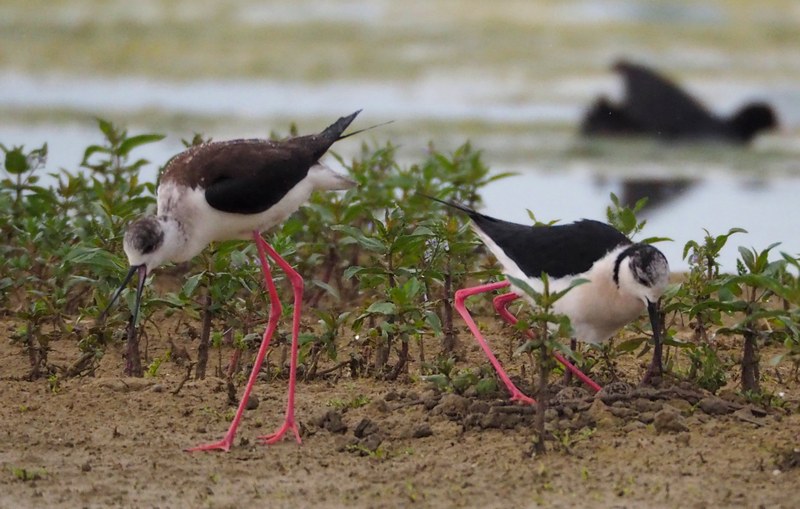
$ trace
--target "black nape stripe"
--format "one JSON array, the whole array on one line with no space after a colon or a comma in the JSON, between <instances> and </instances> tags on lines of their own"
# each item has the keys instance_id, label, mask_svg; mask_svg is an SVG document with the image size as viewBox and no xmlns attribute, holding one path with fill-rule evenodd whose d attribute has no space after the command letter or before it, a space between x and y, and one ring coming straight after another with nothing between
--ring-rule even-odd
<instances>
[{"instance_id":1,"label":"black nape stripe","mask_svg":"<svg viewBox=\"0 0 800 509\"><path fill-rule=\"evenodd\" d=\"M653 265L657 256L663 257L663 254L655 248L646 244L632 244L631 246L620 252L615 261L613 276L614 283L619 287L619 272L622 261L626 258L631 258L635 266L632 271L636 281L644 286L649 287L655 282L648 278L649 272L648 268Z\"/></svg>"},{"instance_id":2,"label":"black nape stripe","mask_svg":"<svg viewBox=\"0 0 800 509\"><path fill-rule=\"evenodd\" d=\"M640 250L643 246L640 244L633 244L621 252L620 252L615 261L613 273L613 280L616 286L619 288L619 275L620 267L622 262L624 258L632 257L634 253ZM637 274L636 277L639 282L647 286L645 282L643 282Z\"/></svg>"}]
</instances>

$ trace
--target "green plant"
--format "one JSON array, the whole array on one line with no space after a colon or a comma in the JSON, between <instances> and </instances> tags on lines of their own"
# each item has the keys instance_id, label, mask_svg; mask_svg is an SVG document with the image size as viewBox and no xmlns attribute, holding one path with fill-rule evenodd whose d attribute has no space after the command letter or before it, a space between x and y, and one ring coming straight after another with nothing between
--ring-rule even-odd
<instances>
[{"instance_id":1,"label":"green plant","mask_svg":"<svg viewBox=\"0 0 800 509\"><path fill-rule=\"evenodd\" d=\"M351 312L337 313L331 311L313 310L319 318L320 330L318 334L303 334L300 338L300 362L307 365L306 375L307 379L317 376L319 358L324 352L330 361L336 361L338 354L336 340L350 317Z\"/></svg>"},{"instance_id":2,"label":"green plant","mask_svg":"<svg viewBox=\"0 0 800 509\"><path fill-rule=\"evenodd\" d=\"M553 434L562 449L567 452L571 452L574 445L583 441L587 440L595 433L596 429L586 427L574 432L569 429L561 431L554 431ZM588 479L588 470L583 466L581 474L584 480Z\"/></svg>"},{"instance_id":3,"label":"green plant","mask_svg":"<svg viewBox=\"0 0 800 509\"><path fill-rule=\"evenodd\" d=\"M40 480L46 478L48 474L45 468L41 468L9 467L12 475L17 479L24 482Z\"/></svg>"},{"instance_id":4,"label":"green plant","mask_svg":"<svg viewBox=\"0 0 800 509\"><path fill-rule=\"evenodd\" d=\"M551 292L549 278L544 271L541 275L541 291L534 290L526 281L509 276L509 281L527 295L533 305L520 323L522 328L532 328L534 337L519 348L517 352L536 353L539 376L536 393L537 409L535 424L537 439L533 450L538 453L545 453L545 414L548 404L547 381L555 363L553 353L560 350L569 356L573 353L563 343L563 339L574 337L568 316L554 313L553 307L556 302L574 288L589 281L579 278L574 280L563 290Z\"/></svg>"},{"instance_id":5,"label":"green plant","mask_svg":"<svg viewBox=\"0 0 800 509\"><path fill-rule=\"evenodd\" d=\"M606 213L608 223L630 238L632 238L642 232L646 224L646 220L639 220L637 215L647 203L647 198L642 198L636 202L633 208L628 207L620 203L619 198L612 192L610 195L611 205L607 206ZM653 243L672 240L664 237L649 237L639 242L648 243Z\"/></svg>"},{"instance_id":6,"label":"green plant","mask_svg":"<svg viewBox=\"0 0 800 509\"><path fill-rule=\"evenodd\" d=\"M377 325L371 329L380 353L376 365L377 370L382 370L387 361L395 339L400 339L399 361L387 376L392 379L404 371L408 361L409 341L425 332L426 325L435 331L441 329L439 317L435 312L430 301L423 294L424 287L422 281L426 278L435 277L430 258L426 257L425 242L435 234L425 225L409 225L406 217L398 207L384 212L383 220L373 217L372 222L375 228L374 235L368 235L352 227L341 225L336 227L370 254L370 266L352 266L345 273L346 277L357 277L364 288L377 291L384 298L369 304L354 320L352 326L356 332L360 331L366 320Z\"/></svg>"},{"instance_id":7,"label":"green plant","mask_svg":"<svg viewBox=\"0 0 800 509\"><path fill-rule=\"evenodd\" d=\"M785 259L769 261L769 253L778 244L773 244L762 250L739 248L740 257L737 261L738 274L727 278L720 282L718 293L720 301L713 306L726 311L740 314L739 322L729 327L721 327L718 332L724 334L740 334L744 340L741 364L742 384L743 391L757 394L761 392L760 373L759 339L765 340L773 335L774 328L768 325L776 322L783 326L792 322L792 315L782 308L773 306L770 301L773 296L788 296L786 289L777 276L781 273L786 263Z\"/></svg>"},{"instance_id":8,"label":"green plant","mask_svg":"<svg viewBox=\"0 0 800 509\"><path fill-rule=\"evenodd\" d=\"M709 343L708 327L721 325L721 310L715 308L712 304L714 300L714 293L719 284L719 255L731 236L738 233L747 233L742 228L732 228L725 234L712 236L706 229L702 244L692 240L685 244L682 257L689 262L689 273L681 285L679 293L670 298L665 300L665 312L678 311L688 315L689 319L693 321L694 343Z\"/></svg>"},{"instance_id":9,"label":"green plant","mask_svg":"<svg viewBox=\"0 0 800 509\"><path fill-rule=\"evenodd\" d=\"M372 401L370 397L366 395L360 394L355 396L348 401L336 398L329 400L327 405L337 410L352 409L360 408L368 404Z\"/></svg>"},{"instance_id":10,"label":"green plant","mask_svg":"<svg viewBox=\"0 0 800 509\"><path fill-rule=\"evenodd\" d=\"M55 373L48 376L48 385L51 393L55 394L59 393L61 389L59 376Z\"/></svg>"},{"instance_id":11,"label":"green plant","mask_svg":"<svg viewBox=\"0 0 800 509\"><path fill-rule=\"evenodd\" d=\"M704 343L687 348L687 354L691 363L688 374L688 378L704 389L714 393L726 384L727 379L726 372L727 365L719 357L715 349Z\"/></svg>"},{"instance_id":12,"label":"green plant","mask_svg":"<svg viewBox=\"0 0 800 509\"><path fill-rule=\"evenodd\" d=\"M170 353L171 352L167 351L164 356L154 358L150 364L145 372L145 376L150 378L154 378L157 376L159 368L160 368L164 361L168 361L170 358Z\"/></svg>"},{"instance_id":13,"label":"green plant","mask_svg":"<svg viewBox=\"0 0 800 509\"><path fill-rule=\"evenodd\" d=\"M496 393L498 388L494 374L491 367L483 366L479 368L455 369L455 359L451 357L446 359L442 357L433 365L426 365L427 374L422 376L422 380L430 383L442 391L464 394L471 388L477 396L484 396Z\"/></svg>"}]
</instances>

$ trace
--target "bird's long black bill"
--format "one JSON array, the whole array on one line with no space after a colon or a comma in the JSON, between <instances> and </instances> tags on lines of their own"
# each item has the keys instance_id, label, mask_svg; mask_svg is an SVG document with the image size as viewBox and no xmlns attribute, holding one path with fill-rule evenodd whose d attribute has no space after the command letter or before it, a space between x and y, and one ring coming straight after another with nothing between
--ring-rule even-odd
<instances>
[{"instance_id":1,"label":"bird's long black bill","mask_svg":"<svg viewBox=\"0 0 800 509\"><path fill-rule=\"evenodd\" d=\"M144 281L146 278L146 265L139 265L137 266L131 266L120 286L113 294L109 303L97 319L101 322L104 321L108 313L111 308L119 298L122 292L127 286L133 277L138 272L139 274L139 281L137 287L137 292L136 303L134 311L134 316L138 314L138 310L143 289Z\"/></svg>"},{"instance_id":2,"label":"bird's long black bill","mask_svg":"<svg viewBox=\"0 0 800 509\"><path fill-rule=\"evenodd\" d=\"M98 317L98 320L102 322L106 317L108 312L118 299L122 292L127 286L139 267L137 266L131 266L128 272L123 281L119 287L114 293L111 298L107 306Z\"/></svg>"},{"instance_id":3,"label":"bird's long black bill","mask_svg":"<svg viewBox=\"0 0 800 509\"><path fill-rule=\"evenodd\" d=\"M145 282L147 275L146 265L142 265L138 267L138 277L137 290L134 309L132 317L132 325L135 329L137 322L138 315L141 303L141 299Z\"/></svg>"},{"instance_id":4,"label":"bird's long black bill","mask_svg":"<svg viewBox=\"0 0 800 509\"><path fill-rule=\"evenodd\" d=\"M661 320L660 301L652 302L648 301L647 306L649 316L653 335L654 347L652 362L642 382L643 384L651 382L653 377L661 377L663 372L662 357L662 352L663 348L661 338Z\"/></svg>"}]
</instances>

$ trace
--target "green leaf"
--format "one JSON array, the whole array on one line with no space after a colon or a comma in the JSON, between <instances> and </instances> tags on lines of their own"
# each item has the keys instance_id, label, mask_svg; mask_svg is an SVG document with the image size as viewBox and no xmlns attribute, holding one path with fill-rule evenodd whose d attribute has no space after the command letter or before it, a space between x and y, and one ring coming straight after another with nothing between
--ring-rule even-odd
<instances>
[{"instance_id":1,"label":"green leaf","mask_svg":"<svg viewBox=\"0 0 800 509\"><path fill-rule=\"evenodd\" d=\"M438 315L434 312L428 309L425 313L425 320L428 325L433 331L437 335L442 335L442 326L441 321Z\"/></svg>"},{"instance_id":2,"label":"green leaf","mask_svg":"<svg viewBox=\"0 0 800 509\"><path fill-rule=\"evenodd\" d=\"M433 384L440 389L444 389L448 387L449 383L449 379L443 374L433 374L431 375L426 375L421 377L422 380Z\"/></svg>"},{"instance_id":3,"label":"green leaf","mask_svg":"<svg viewBox=\"0 0 800 509\"><path fill-rule=\"evenodd\" d=\"M682 341L673 337L666 337L661 339L662 344L666 346L671 346L681 348L685 348L694 346L694 344L689 342Z\"/></svg>"},{"instance_id":4,"label":"green leaf","mask_svg":"<svg viewBox=\"0 0 800 509\"><path fill-rule=\"evenodd\" d=\"M724 282L725 286L732 284L742 284L754 288L761 288L771 290L778 296L783 297L788 294L787 289L777 280L772 277L759 274L744 274L742 275L732 276Z\"/></svg>"},{"instance_id":5,"label":"green leaf","mask_svg":"<svg viewBox=\"0 0 800 509\"><path fill-rule=\"evenodd\" d=\"M189 298L191 296L199 283L201 279L205 274L205 271L197 274L190 276L183 285L181 289L181 293Z\"/></svg>"},{"instance_id":6,"label":"green leaf","mask_svg":"<svg viewBox=\"0 0 800 509\"><path fill-rule=\"evenodd\" d=\"M351 266L343 271L343 278L348 279L352 278L353 276L357 276L376 275L383 276L387 274L387 271L381 267L377 266L373 267L369 267Z\"/></svg>"},{"instance_id":7,"label":"green leaf","mask_svg":"<svg viewBox=\"0 0 800 509\"><path fill-rule=\"evenodd\" d=\"M688 254L690 250L695 251L699 250L700 248L699 244L695 241L693 240L689 240L685 245L683 250L682 259L686 259Z\"/></svg>"},{"instance_id":8,"label":"green leaf","mask_svg":"<svg viewBox=\"0 0 800 509\"><path fill-rule=\"evenodd\" d=\"M362 231L354 227L347 225L332 225L331 230L340 231L348 235L368 251L384 254L388 252L388 248L386 244L377 238L365 236ZM377 227L381 223L376 223Z\"/></svg>"},{"instance_id":9,"label":"green leaf","mask_svg":"<svg viewBox=\"0 0 800 509\"><path fill-rule=\"evenodd\" d=\"M106 120L101 118L97 118L98 126L101 131L109 141L116 139L116 132L112 123Z\"/></svg>"},{"instance_id":10,"label":"green leaf","mask_svg":"<svg viewBox=\"0 0 800 509\"><path fill-rule=\"evenodd\" d=\"M577 278L572 280L567 288L561 291L557 292L551 294L551 298L553 302L561 298L565 295L570 291L576 287L590 282L590 280L586 278Z\"/></svg>"},{"instance_id":11,"label":"green leaf","mask_svg":"<svg viewBox=\"0 0 800 509\"><path fill-rule=\"evenodd\" d=\"M119 263L120 259L106 250L101 248L89 247L79 245L68 252L64 260L65 263L85 264L97 268L101 268L107 271L113 272L121 270L124 267Z\"/></svg>"},{"instance_id":12,"label":"green leaf","mask_svg":"<svg viewBox=\"0 0 800 509\"><path fill-rule=\"evenodd\" d=\"M429 227L425 226L418 226L411 234L411 235L416 236L422 236L433 237L436 235L435 234Z\"/></svg>"},{"instance_id":13,"label":"green leaf","mask_svg":"<svg viewBox=\"0 0 800 509\"><path fill-rule=\"evenodd\" d=\"M739 247L738 249L742 260L747 268L752 272L755 272L756 267L755 258L752 251L750 249L743 247Z\"/></svg>"},{"instance_id":14,"label":"green leaf","mask_svg":"<svg viewBox=\"0 0 800 509\"><path fill-rule=\"evenodd\" d=\"M667 237L649 237L644 239L640 242L648 244L652 244L660 242L673 242L675 241L671 238ZM686 257L685 250L683 258L685 258Z\"/></svg>"},{"instance_id":15,"label":"green leaf","mask_svg":"<svg viewBox=\"0 0 800 509\"><path fill-rule=\"evenodd\" d=\"M141 135L133 136L126 139L122 142L116 152L121 156L127 156L130 152L130 151L139 146L159 141L165 138L165 136L161 134L143 134Z\"/></svg>"},{"instance_id":16,"label":"green leaf","mask_svg":"<svg viewBox=\"0 0 800 509\"><path fill-rule=\"evenodd\" d=\"M515 286L536 300L541 297L541 293L536 291L529 285L527 281L511 276L506 276L509 281Z\"/></svg>"},{"instance_id":17,"label":"green leaf","mask_svg":"<svg viewBox=\"0 0 800 509\"><path fill-rule=\"evenodd\" d=\"M388 315L392 315L396 314L396 307L394 303L382 301L372 303L366 310L367 313Z\"/></svg>"},{"instance_id":18,"label":"green leaf","mask_svg":"<svg viewBox=\"0 0 800 509\"><path fill-rule=\"evenodd\" d=\"M476 392L479 396L491 394L497 392L497 385L496 381L492 378L483 378L475 384L475 388Z\"/></svg>"},{"instance_id":19,"label":"green leaf","mask_svg":"<svg viewBox=\"0 0 800 509\"><path fill-rule=\"evenodd\" d=\"M185 306L186 302L181 299L173 293L170 293L160 297L154 297L148 300L149 303L158 303L177 308L181 308Z\"/></svg>"},{"instance_id":20,"label":"green leaf","mask_svg":"<svg viewBox=\"0 0 800 509\"><path fill-rule=\"evenodd\" d=\"M16 147L6 153L5 160L5 167L8 173L13 174L21 174L28 170L29 166L25 155L22 151L22 147Z\"/></svg>"},{"instance_id":21,"label":"green leaf","mask_svg":"<svg viewBox=\"0 0 800 509\"><path fill-rule=\"evenodd\" d=\"M779 354L772 357L768 362L770 366L774 367L780 364L783 360L786 355L785 353L783 354Z\"/></svg>"},{"instance_id":22,"label":"green leaf","mask_svg":"<svg viewBox=\"0 0 800 509\"><path fill-rule=\"evenodd\" d=\"M340 295L337 289L329 284L319 280L314 279L312 282L314 285L326 291L329 295L333 296L336 300L340 300Z\"/></svg>"},{"instance_id":23,"label":"green leaf","mask_svg":"<svg viewBox=\"0 0 800 509\"><path fill-rule=\"evenodd\" d=\"M107 154L111 152L108 148L97 145L91 145L85 149L82 164L87 165L90 158L93 154L98 153L105 153ZM94 169L99 169L99 167L98 167Z\"/></svg>"},{"instance_id":24,"label":"green leaf","mask_svg":"<svg viewBox=\"0 0 800 509\"><path fill-rule=\"evenodd\" d=\"M354 276L356 275L363 270L364 270L364 267L358 266L350 266L343 271L343 278L346 279L350 279Z\"/></svg>"},{"instance_id":25,"label":"green leaf","mask_svg":"<svg viewBox=\"0 0 800 509\"><path fill-rule=\"evenodd\" d=\"M615 350L622 353L629 353L634 351L640 347L643 343L647 341L647 337L639 337L637 338L629 339L620 343L616 346Z\"/></svg>"}]
</instances>

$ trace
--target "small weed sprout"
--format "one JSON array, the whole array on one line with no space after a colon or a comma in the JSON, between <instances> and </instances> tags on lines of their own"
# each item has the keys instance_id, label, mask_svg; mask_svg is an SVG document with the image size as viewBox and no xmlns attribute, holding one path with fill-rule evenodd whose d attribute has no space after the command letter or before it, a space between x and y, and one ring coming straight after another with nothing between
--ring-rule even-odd
<instances>
[{"instance_id":1,"label":"small weed sprout","mask_svg":"<svg viewBox=\"0 0 800 509\"><path fill-rule=\"evenodd\" d=\"M20 481L26 482L44 479L48 476L48 472L43 468L9 467L11 474Z\"/></svg>"}]
</instances>

